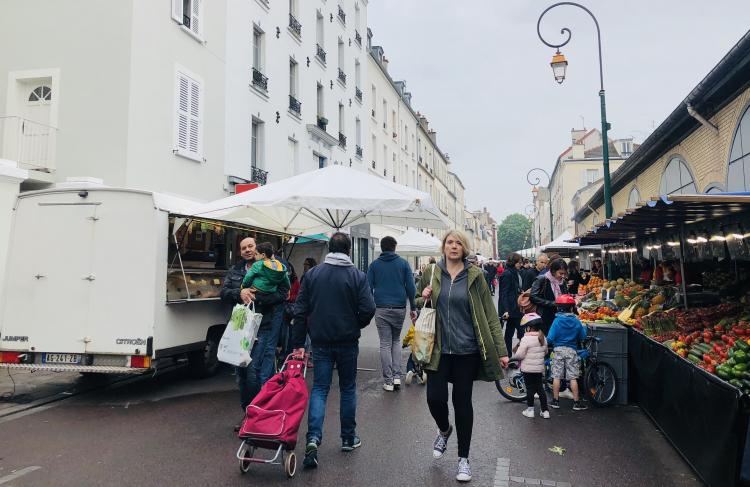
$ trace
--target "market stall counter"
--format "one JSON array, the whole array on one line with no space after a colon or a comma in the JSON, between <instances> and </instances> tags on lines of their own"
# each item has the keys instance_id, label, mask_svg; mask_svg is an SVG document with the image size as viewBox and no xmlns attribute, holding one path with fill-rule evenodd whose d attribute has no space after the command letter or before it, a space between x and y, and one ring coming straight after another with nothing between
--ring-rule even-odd
<instances>
[{"instance_id":1,"label":"market stall counter","mask_svg":"<svg viewBox=\"0 0 750 487\"><path fill-rule=\"evenodd\" d=\"M747 485L750 480L748 467L749 463L744 457L746 451L748 427L747 397L741 395L739 390L713 375L675 354L668 348L631 328L628 335L630 399L638 404L659 427L684 458L709 486Z\"/></svg>"}]
</instances>

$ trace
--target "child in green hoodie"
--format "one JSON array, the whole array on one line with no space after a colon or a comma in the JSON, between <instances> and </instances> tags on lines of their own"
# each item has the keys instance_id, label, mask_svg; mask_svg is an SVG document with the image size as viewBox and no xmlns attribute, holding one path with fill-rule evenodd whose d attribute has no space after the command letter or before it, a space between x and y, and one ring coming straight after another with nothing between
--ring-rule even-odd
<instances>
[{"instance_id":1,"label":"child in green hoodie","mask_svg":"<svg viewBox=\"0 0 750 487\"><path fill-rule=\"evenodd\" d=\"M280 283L285 282L288 289L290 285L286 267L279 261L273 258L273 248L270 243L264 242L257 245L255 256L256 261L247 272L243 280L241 289L249 288L257 292L268 293L275 293Z\"/></svg>"}]
</instances>

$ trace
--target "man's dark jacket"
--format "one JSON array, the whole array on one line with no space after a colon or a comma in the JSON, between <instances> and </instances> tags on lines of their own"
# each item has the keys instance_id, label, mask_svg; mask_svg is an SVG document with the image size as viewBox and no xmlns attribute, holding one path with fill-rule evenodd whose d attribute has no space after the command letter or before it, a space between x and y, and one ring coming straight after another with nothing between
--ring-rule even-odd
<instances>
[{"instance_id":1,"label":"man's dark jacket","mask_svg":"<svg viewBox=\"0 0 750 487\"><path fill-rule=\"evenodd\" d=\"M369 267L367 274L367 280L374 293L376 306L383 307L391 306L396 307L405 306L408 300L412 310L416 310L415 301L416 288L412 271L407 261L392 251L384 251Z\"/></svg>"},{"instance_id":2,"label":"man's dark jacket","mask_svg":"<svg viewBox=\"0 0 750 487\"><path fill-rule=\"evenodd\" d=\"M539 271L534 266L530 268L521 270L522 281L522 285L523 291L527 291L531 288L534 281L539 274Z\"/></svg>"},{"instance_id":3,"label":"man's dark jacket","mask_svg":"<svg viewBox=\"0 0 750 487\"><path fill-rule=\"evenodd\" d=\"M500 278L498 292L499 296L498 301L498 314L501 318L505 312L508 312L510 318L519 318L523 316L518 305L518 297L521 293L522 285L519 280L520 273L514 266L505 270L503 274Z\"/></svg>"},{"instance_id":4,"label":"man's dark jacket","mask_svg":"<svg viewBox=\"0 0 750 487\"><path fill-rule=\"evenodd\" d=\"M345 254L328 254L325 262L311 269L306 273L294 306L294 319L293 340L294 348L303 348L307 332L310 336L312 345L321 347L357 345L361 334L361 329L369 324L375 313L375 305L372 292L365 274L356 268Z\"/></svg>"},{"instance_id":5,"label":"man's dark jacket","mask_svg":"<svg viewBox=\"0 0 750 487\"><path fill-rule=\"evenodd\" d=\"M289 288L284 282L278 286L276 293L256 293L255 306L255 310L264 316L261 322L260 329L270 328L275 306L286 301L289 292ZM244 277L247 271L246 266L246 261L242 260L230 268L225 277L220 293L222 301L232 305L232 306L243 303L240 297L241 285Z\"/></svg>"}]
</instances>

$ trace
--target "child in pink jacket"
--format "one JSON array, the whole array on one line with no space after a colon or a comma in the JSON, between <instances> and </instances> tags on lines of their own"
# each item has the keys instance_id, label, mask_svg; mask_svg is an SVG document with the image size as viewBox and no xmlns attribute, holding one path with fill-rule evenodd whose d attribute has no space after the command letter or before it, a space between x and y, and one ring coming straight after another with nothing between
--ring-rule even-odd
<instances>
[{"instance_id":1,"label":"child in pink jacket","mask_svg":"<svg viewBox=\"0 0 750 487\"><path fill-rule=\"evenodd\" d=\"M540 398L541 416L546 419L550 418L547 402L547 397L543 386L544 380L544 363L547 350L547 342L542 329L542 319L537 313L530 313L523 316L521 324L526 330L512 359L521 359L520 369L523 374L526 387L527 401L527 408L521 413L529 418L535 417L534 404L535 393Z\"/></svg>"}]
</instances>

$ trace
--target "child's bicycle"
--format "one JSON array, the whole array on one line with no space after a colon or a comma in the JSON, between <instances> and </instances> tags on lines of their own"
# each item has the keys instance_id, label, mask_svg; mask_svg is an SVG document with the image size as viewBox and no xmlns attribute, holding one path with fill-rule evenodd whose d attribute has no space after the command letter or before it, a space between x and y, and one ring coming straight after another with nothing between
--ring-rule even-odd
<instances>
[{"instance_id":1,"label":"child's bicycle","mask_svg":"<svg viewBox=\"0 0 750 487\"><path fill-rule=\"evenodd\" d=\"M598 337L587 337L583 342L584 348L577 351L581 359L582 373L582 388L588 398L597 406L606 406L615 398L617 390L617 379L614 368L607 363L598 360L598 344L602 339ZM519 362L512 360L506 370L504 379L494 381L500 394L507 399L516 402L520 402L526 400L526 388L524 378L519 367ZM551 368L551 358L546 358L545 363L545 389L550 391L552 387ZM568 381L562 379L560 390L565 390L568 386Z\"/></svg>"}]
</instances>

